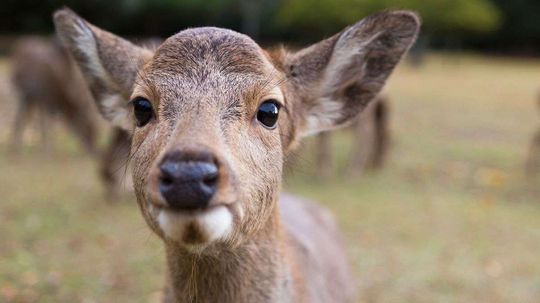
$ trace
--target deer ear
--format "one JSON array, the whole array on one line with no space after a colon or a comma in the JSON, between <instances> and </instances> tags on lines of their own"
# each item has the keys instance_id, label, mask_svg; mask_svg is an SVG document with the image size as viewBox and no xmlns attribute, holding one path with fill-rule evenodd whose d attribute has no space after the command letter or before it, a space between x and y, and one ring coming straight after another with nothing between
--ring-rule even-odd
<instances>
[{"instance_id":1,"label":"deer ear","mask_svg":"<svg viewBox=\"0 0 540 303\"><path fill-rule=\"evenodd\" d=\"M54 13L54 22L57 34L62 43L76 61L81 70L102 115L115 125L131 131L133 127L132 111L127 107L128 102L138 71L146 61L151 58L152 52L131 43L106 31L100 29L87 22L70 10L66 8Z\"/></svg>"},{"instance_id":2,"label":"deer ear","mask_svg":"<svg viewBox=\"0 0 540 303\"><path fill-rule=\"evenodd\" d=\"M345 124L362 111L365 107L381 90L386 80L402 57L414 42L419 31L420 21L415 13L404 11L392 11L377 14L366 18L335 35L316 44L292 54L286 56L281 60L282 68L287 75L288 90L293 95L295 111L299 112L300 120L298 127L301 137L338 127Z\"/></svg>"}]
</instances>

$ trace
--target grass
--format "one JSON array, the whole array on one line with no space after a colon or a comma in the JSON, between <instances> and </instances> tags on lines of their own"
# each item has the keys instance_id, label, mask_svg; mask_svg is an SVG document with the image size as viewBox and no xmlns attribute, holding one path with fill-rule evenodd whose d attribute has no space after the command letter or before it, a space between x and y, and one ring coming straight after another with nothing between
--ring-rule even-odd
<instances>
[{"instance_id":1,"label":"grass","mask_svg":"<svg viewBox=\"0 0 540 303\"><path fill-rule=\"evenodd\" d=\"M540 124L535 98L540 88L540 61L492 58L464 54L458 55L437 54L429 56L425 65L417 70L403 64L390 80L386 94L391 97L393 142L391 156L384 171L352 180L343 177L342 172L350 142L348 133L341 132L333 138L338 166L333 179L323 182L314 175L312 154L302 155L300 168L288 174L285 183L287 190L312 198L332 209L340 222L348 239L349 252L356 272L362 302L537 302L540 295L540 182L523 177L523 167L530 138ZM146 226L130 194L120 203L108 204L103 201L102 189L96 177L97 164L79 151L76 142L60 127L56 128L56 152L44 156L36 146L35 134L30 133L24 150L19 156L8 153L7 140L10 120L13 115L13 102L2 102L0 108L1 116L10 119L0 119L0 249L0 302L157 302L163 281L163 247ZM8 101L11 95L3 86L0 94ZM5 78L6 64L0 63L0 70Z\"/></svg>"}]
</instances>

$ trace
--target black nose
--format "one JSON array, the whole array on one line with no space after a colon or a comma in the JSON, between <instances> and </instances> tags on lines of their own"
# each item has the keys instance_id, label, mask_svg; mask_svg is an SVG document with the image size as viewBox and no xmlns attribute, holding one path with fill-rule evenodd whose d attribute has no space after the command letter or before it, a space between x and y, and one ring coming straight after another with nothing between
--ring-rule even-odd
<instances>
[{"instance_id":1,"label":"black nose","mask_svg":"<svg viewBox=\"0 0 540 303\"><path fill-rule=\"evenodd\" d=\"M216 191L218 178L218 169L212 156L207 153L191 154L179 153L177 152L165 157L160 167L160 183L159 188L162 195L170 207L179 210L191 210L206 208Z\"/></svg>"}]
</instances>

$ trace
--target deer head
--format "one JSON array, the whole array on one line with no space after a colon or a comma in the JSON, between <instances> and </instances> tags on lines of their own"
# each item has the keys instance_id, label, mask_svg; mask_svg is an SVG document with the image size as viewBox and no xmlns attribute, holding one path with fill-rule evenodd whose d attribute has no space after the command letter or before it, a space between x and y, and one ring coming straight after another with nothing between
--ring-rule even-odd
<instances>
[{"instance_id":1,"label":"deer head","mask_svg":"<svg viewBox=\"0 0 540 303\"><path fill-rule=\"evenodd\" d=\"M58 34L79 65L104 117L132 134L133 177L139 206L149 226L166 241L190 248L207 248L213 245L233 246L277 223L272 214L276 213L278 196L280 191L284 158L302 137L342 126L361 112L381 89L389 75L417 36L419 21L414 13L403 11L385 12L366 18L329 38L297 52L283 50L265 51L247 36L230 30L210 27L187 29L169 38L154 51L144 49L90 24L68 9L56 12L54 18Z\"/></svg>"}]
</instances>

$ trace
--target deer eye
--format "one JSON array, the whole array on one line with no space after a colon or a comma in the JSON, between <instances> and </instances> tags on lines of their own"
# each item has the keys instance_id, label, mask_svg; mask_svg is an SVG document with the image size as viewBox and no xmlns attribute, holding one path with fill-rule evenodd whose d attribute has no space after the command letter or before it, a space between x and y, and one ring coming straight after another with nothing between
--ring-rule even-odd
<instances>
[{"instance_id":1,"label":"deer eye","mask_svg":"<svg viewBox=\"0 0 540 303\"><path fill-rule=\"evenodd\" d=\"M151 103L147 99L140 97L136 98L132 102L134 109L134 113L136 120L136 124L139 128L145 125L149 122L153 115L153 111Z\"/></svg>"},{"instance_id":2,"label":"deer eye","mask_svg":"<svg viewBox=\"0 0 540 303\"><path fill-rule=\"evenodd\" d=\"M263 102L259 107L257 113L257 120L265 126L266 128L271 129L275 128L277 123L279 110L281 105L275 100L271 99Z\"/></svg>"}]
</instances>

